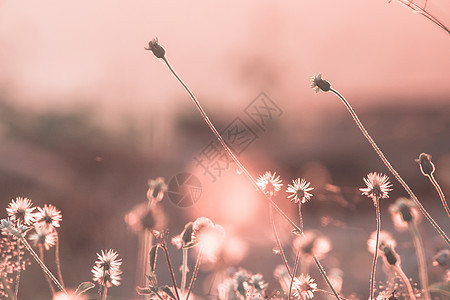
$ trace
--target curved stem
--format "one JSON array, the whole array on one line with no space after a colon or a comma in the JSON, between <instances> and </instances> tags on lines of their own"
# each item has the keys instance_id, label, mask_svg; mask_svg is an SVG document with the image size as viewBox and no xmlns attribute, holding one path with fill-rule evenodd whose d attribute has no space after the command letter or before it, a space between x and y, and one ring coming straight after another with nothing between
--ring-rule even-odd
<instances>
[{"instance_id":1,"label":"curved stem","mask_svg":"<svg viewBox=\"0 0 450 300\"><path fill-rule=\"evenodd\" d=\"M277 211L298 233L302 233L301 229L291 220L277 204L273 201L269 195L265 193L263 189L257 183L257 182L234 154L223 139L213 124L209 119L206 113L203 109L201 105L187 86L181 79L174 70L169 63L167 59L164 56L162 59L165 63L173 75L179 82L184 88L190 96L200 113L210 129L218 140L226 152L231 158L254 186L264 197ZM319 261L316 259L316 264L320 271L321 266ZM330 288L334 291L330 281L326 278ZM325 271L321 274L326 277ZM339 297L336 292L335 294L338 300Z\"/></svg>"},{"instance_id":2,"label":"curved stem","mask_svg":"<svg viewBox=\"0 0 450 300\"><path fill-rule=\"evenodd\" d=\"M282 247L276 227L273 214L273 208L270 204L269 211L270 220L272 225L272 226L278 249L279 249L282 260L286 268L288 273L291 278L293 277L293 274L292 274L288 263L286 258L285 253Z\"/></svg>"},{"instance_id":3,"label":"curved stem","mask_svg":"<svg viewBox=\"0 0 450 300\"><path fill-rule=\"evenodd\" d=\"M369 142L382 161L389 170L403 187L428 220L446 242L450 246L450 240L436 222L429 214L422 205L416 196L411 189L393 167L389 162L365 128L361 122L353 109L346 99L337 91L330 87L330 91L334 93L344 104L350 113L352 117L363 134Z\"/></svg>"},{"instance_id":4,"label":"curved stem","mask_svg":"<svg viewBox=\"0 0 450 300\"><path fill-rule=\"evenodd\" d=\"M398 265L393 266L393 267L396 273L397 272L406 288L408 292L409 298L412 300L416 300L411 284L402 269L399 265Z\"/></svg>"},{"instance_id":5,"label":"curved stem","mask_svg":"<svg viewBox=\"0 0 450 300\"><path fill-rule=\"evenodd\" d=\"M374 196L374 202L376 210L376 241L373 260L371 273L370 286L370 299L374 299L374 288L376 272L376 267L378 255L379 242L379 238L381 225L380 211L379 204L379 198Z\"/></svg>"},{"instance_id":6,"label":"curved stem","mask_svg":"<svg viewBox=\"0 0 450 300\"><path fill-rule=\"evenodd\" d=\"M65 287L61 270L60 258L60 254L59 249L60 251L59 242L59 234L58 234L55 229L56 236L55 251L56 268L57 267L58 278L62 286Z\"/></svg>"},{"instance_id":7,"label":"curved stem","mask_svg":"<svg viewBox=\"0 0 450 300\"><path fill-rule=\"evenodd\" d=\"M432 174L430 175L432 176L427 176L430 180L433 185L437 191L438 193L442 203L449 218L450 216L450 210L446 201L445 196L442 190Z\"/></svg>"},{"instance_id":8,"label":"curved stem","mask_svg":"<svg viewBox=\"0 0 450 300\"><path fill-rule=\"evenodd\" d=\"M408 224L413 241L417 257L418 262L419 276L425 300L431 300L431 294L430 296L428 277L427 266L425 256L424 249L421 237L416 226L412 220Z\"/></svg>"}]
</instances>

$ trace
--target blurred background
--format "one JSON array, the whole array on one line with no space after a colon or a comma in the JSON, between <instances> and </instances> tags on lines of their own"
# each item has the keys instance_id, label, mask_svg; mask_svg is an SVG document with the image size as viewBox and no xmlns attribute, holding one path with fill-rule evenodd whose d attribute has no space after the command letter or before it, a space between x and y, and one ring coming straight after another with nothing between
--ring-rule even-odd
<instances>
[{"instance_id":1,"label":"blurred background","mask_svg":"<svg viewBox=\"0 0 450 300\"><path fill-rule=\"evenodd\" d=\"M330 239L333 248L322 261L326 269L337 268L343 270L343 294L367 298L372 256L367 250L366 241L376 226L372 201L360 196L358 188L364 185L362 178L372 171L388 172L355 125L340 100L330 93L315 93L310 87L310 76L320 73L350 101L373 138L446 232L449 228L448 219L435 190L414 161L422 151L431 154L437 168L436 177L446 195L450 192L450 84L448 77L450 45L449 35L424 17L395 2L381 1L330 0L289 2L255 1L197 2L149 1L102 1L67 2L43 1L31 4L24 1L0 1L0 202L4 208L17 196L32 198L35 205L53 204L62 211L63 221L60 229L62 270L67 285L73 289L81 282L92 279L90 270L100 249L116 249L124 261L122 286L110 289L110 299L135 299L138 238L125 224L124 217L135 205L146 201L147 180L163 176L167 182L182 171L195 174L201 182L202 193L196 204L185 208L174 205L167 196L161 202L168 219L169 236L179 234L187 222L204 215L224 227L234 252L226 266L241 266L254 273L262 273L267 282L273 283L273 268L282 261L271 251L275 245L269 221L267 204L232 164L213 180L194 160L215 139L185 92L161 61L143 48L157 36L171 64L197 96L220 132L238 118L252 130L254 138L238 156L255 177L269 170L282 176L285 188L296 177L305 177L314 188L312 200L303 207L305 229L317 229ZM21 279L20 299L50 299L50 293L39 268L33 261ZM423 221L420 229L424 234L431 281L440 281L443 271L431 268L431 256L444 245L428 222ZM398 248L406 274L417 281L417 267L410 237L407 233L396 233ZM278 108L277 113L261 128L247 113L262 93ZM407 195L393 179L394 189L390 198L381 202L382 228L394 232L387 207L398 197ZM429 0L427 9L448 26L450 21L450 3L442 0ZM211 285L211 269L202 269L194 293L205 296ZM275 200L295 220L296 207L282 191ZM281 219L276 221L288 248L289 228ZM170 245L174 266L181 265L181 252ZM314 268L311 273L321 289L327 286ZM161 266L161 281L170 283Z\"/></svg>"}]
</instances>

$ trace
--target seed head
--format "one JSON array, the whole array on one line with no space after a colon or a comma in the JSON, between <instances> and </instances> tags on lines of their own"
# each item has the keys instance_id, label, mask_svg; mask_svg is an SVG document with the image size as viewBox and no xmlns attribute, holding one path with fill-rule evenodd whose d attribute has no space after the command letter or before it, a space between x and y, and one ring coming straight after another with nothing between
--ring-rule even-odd
<instances>
[{"instance_id":1,"label":"seed head","mask_svg":"<svg viewBox=\"0 0 450 300\"><path fill-rule=\"evenodd\" d=\"M419 158L415 160L420 165L420 169L423 175L426 176L432 176L435 170L435 167L431 160L432 156L428 154L424 153L419 154Z\"/></svg>"},{"instance_id":2,"label":"seed head","mask_svg":"<svg viewBox=\"0 0 450 300\"><path fill-rule=\"evenodd\" d=\"M45 248L45 250L48 250L55 245L58 237L56 231L48 229L44 227L35 227L35 233L34 233L29 236L29 240L32 241L34 246L40 246Z\"/></svg>"},{"instance_id":3,"label":"seed head","mask_svg":"<svg viewBox=\"0 0 450 300\"><path fill-rule=\"evenodd\" d=\"M328 81L324 80L321 78L322 74L320 72L317 76L313 76L311 79L311 88L315 89L315 92L318 93L320 89L321 90L325 92L329 91L331 87L331 85Z\"/></svg>"},{"instance_id":4,"label":"seed head","mask_svg":"<svg viewBox=\"0 0 450 300\"><path fill-rule=\"evenodd\" d=\"M144 49L154 52L152 53L158 58L164 58L165 54L165 51L163 47L158 44L158 40L157 38L153 38L148 44L148 47Z\"/></svg>"},{"instance_id":5,"label":"seed head","mask_svg":"<svg viewBox=\"0 0 450 300\"><path fill-rule=\"evenodd\" d=\"M401 197L397 199L395 203L389 206L389 211L396 230L400 231L404 231L408 229L410 222L419 223L422 216L417 208L414 202L406 198Z\"/></svg>"}]
</instances>

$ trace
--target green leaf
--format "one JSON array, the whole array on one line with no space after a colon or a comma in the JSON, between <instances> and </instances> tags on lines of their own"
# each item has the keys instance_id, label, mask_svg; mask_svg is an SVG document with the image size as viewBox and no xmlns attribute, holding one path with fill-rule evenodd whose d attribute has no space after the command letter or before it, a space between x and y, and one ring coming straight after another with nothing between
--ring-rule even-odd
<instances>
[{"instance_id":1,"label":"green leaf","mask_svg":"<svg viewBox=\"0 0 450 300\"><path fill-rule=\"evenodd\" d=\"M156 262L157 256L158 245L154 245L151 250L149 256L150 254L150 264L151 272L154 272L156 266Z\"/></svg>"},{"instance_id":2,"label":"green leaf","mask_svg":"<svg viewBox=\"0 0 450 300\"><path fill-rule=\"evenodd\" d=\"M81 282L75 292L75 296L76 294L77 296L95 287L95 284L91 282Z\"/></svg>"}]
</instances>

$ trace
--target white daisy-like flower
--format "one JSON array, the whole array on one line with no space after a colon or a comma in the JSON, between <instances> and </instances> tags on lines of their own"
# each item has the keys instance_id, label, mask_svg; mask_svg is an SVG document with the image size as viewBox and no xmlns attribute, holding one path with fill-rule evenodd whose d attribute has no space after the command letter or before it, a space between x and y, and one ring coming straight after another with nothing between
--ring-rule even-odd
<instances>
[{"instance_id":1,"label":"white daisy-like flower","mask_svg":"<svg viewBox=\"0 0 450 300\"><path fill-rule=\"evenodd\" d=\"M93 280L106 287L110 287L113 285L117 286L120 285L120 281L121 279L120 274L122 274L120 267L122 263L122 259L118 259L118 253L111 249L105 252L102 250L100 255L97 252L98 260L94 262L96 263L91 271L93 274Z\"/></svg>"},{"instance_id":2,"label":"white daisy-like flower","mask_svg":"<svg viewBox=\"0 0 450 300\"><path fill-rule=\"evenodd\" d=\"M16 197L16 199L11 201L9 205L6 209L8 215L13 222L20 224L28 225L32 225L35 220L33 213L35 209L32 205L32 201L28 198Z\"/></svg>"},{"instance_id":3,"label":"white daisy-like flower","mask_svg":"<svg viewBox=\"0 0 450 300\"><path fill-rule=\"evenodd\" d=\"M280 191L283 185L279 175L278 177L274 171L273 175L269 170L262 175L261 174L257 180L257 182L258 186L267 194L272 197L273 196L279 191Z\"/></svg>"},{"instance_id":4,"label":"white daisy-like flower","mask_svg":"<svg viewBox=\"0 0 450 300\"><path fill-rule=\"evenodd\" d=\"M367 178L364 178L364 181L367 187L365 188L361 188L362 195L366 195L374 201L375 204L376 199L385 198L389 198L388 192L393 190L390 188L392 185L389 181L389 177L380 173L372 172L367 175Z\"/></svg>"},{"instance_id":5,"label":"white daisy-like flower","mask_svg":"<svg viewBox=\"0 0 450 300\"><path fill-rule=\"evenodd\" d=\"M292 290L292 294L295 298L296 299L304 299L306 300L311 299L314 297L314 293L317 289L317 284L315 283L313 278L311 278L309 274L302 274L298 277L295 277L293 280Z\"/></svg>"},{"instance_id":6,"label":"white daisy-like flower","mask_svg":"<svg viewBox=\"0 0 450 300\"><path fill-rule=\"evenodd\" d=\"M288 185L286 192L291 193L288 197L291 201L304 203L310 200L310 199L313 195L308 192L314 189L313 188L308 186L310 186L310 182L307 182L305 179L301 178L302 179L298 178L294 180L293 181L293 185Z\"/></svg>"},{"instance_id":7,"label":"white daisy-like flower","mask_svg":"<svg viewBox=\"0 0 450 300\"><path fill-rule=\"evenodd\" d=\"M57 208L52 205L49 205L45 204L43 208L39 207L37 207L37 211L34 215L35 220L36 222L35 226L37 227L44 228L51 231L52 230L57 227L60 227L60 222L62 221L62 217L61 213Z\"/></svg>"}]
</instances>

